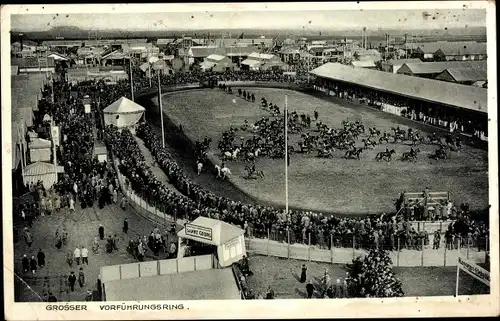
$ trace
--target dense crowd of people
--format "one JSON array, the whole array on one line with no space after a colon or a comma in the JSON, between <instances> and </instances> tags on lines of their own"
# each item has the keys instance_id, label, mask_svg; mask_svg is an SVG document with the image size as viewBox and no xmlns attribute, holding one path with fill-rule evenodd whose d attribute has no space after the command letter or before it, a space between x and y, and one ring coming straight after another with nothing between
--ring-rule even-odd
<instances>
[{"instance_id":1,"label":"dense crowd of people","mask_svg":"<svg viewBox=\"0 0 500 321\"><path fill-rule=\"evenodd\" d=\"M349 292L352 297L366 297L370 298L391 297L402 297L404 294L401 281L397 279L392 269L392 262L387 252L382 250L371 250L366 256L355 258L349 268L349 275L346 280L348 285Z\"/></svg>"},{"instance_id":2,"label":"dense crowd of people","mask_svg":"<svg viewBox=\"0 0 500 321\"><path fill-rule=\"evenodd\" d=\"M218 196L190 180L170 153L162 147L162 143L150 125L143 123L136 130L137 136L143 140L171 182L183 195L180 196L169 189L156 178L146 163L131 133L127 129L120 132L114 127L107 128L107 140L121 163L120 170L129 181L132 189L139 195L144 195L145 200L152 205L160 206L161 210L181 219L193 220L200 215L222 220L243 227L248 234L263 238L268 237L268 229L273 234L272 238L285 241L290 234L290 241L308 244L310 238L310 243L326 249L332 246L347 247L355 246L365 248L382 248L393 250L397 248L398 239L401 248L417 249L423 244L428 244L429 236L423 231L416 231L402 215L384 215L359 218L338 217L311 212L290 210L288 216L283 210L255 204L245 204ZM459 219L449 225L448 229L455 235L465 238L470 235L474 241L487 234L486 226L472 223L468 215L462 214Z\"/></svg>"}]
</instances>

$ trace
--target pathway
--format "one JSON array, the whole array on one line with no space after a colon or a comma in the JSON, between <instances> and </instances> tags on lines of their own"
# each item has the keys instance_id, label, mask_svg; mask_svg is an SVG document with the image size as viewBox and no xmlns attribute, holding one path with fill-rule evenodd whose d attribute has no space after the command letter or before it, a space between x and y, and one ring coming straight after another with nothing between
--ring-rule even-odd
<instances>
[{"instance_id":1,"label":"pathway","mask_svg":"<svg viewBox=\"0 0 500 321\"><path fill-rule=\"evenodd\" d=\"M145 145L143 140L134 135L134 137L145 159L147 164L151 169L156 178L166 185L166 187L174 192L179 195L183 195L177 188L170 183L168 178L164 171L159 167L149 149Z\"/></svg>"}]
</instances>

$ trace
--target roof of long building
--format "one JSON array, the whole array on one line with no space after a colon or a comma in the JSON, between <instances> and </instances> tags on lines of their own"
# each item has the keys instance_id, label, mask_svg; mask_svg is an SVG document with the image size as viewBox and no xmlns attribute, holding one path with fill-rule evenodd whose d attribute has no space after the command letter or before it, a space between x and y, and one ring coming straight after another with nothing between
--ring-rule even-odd
<instances>
[{"instance_id":1,"label":"roof of long building","mask_svg":"<svg viewBox=\"0 0 500 321\"><path fill-rule=\"evenodd\" d=\"M487 64L486 60L481 60L477 61L451 61L429 62L409 62L404 64L401 68L405 68L401 70L409 69L410 72L414 74L431 74L440 73L449 68L474 69L487 70Z\"/></svg>"},{"instance_id":2,"label":"roof of long building","mask_svg":"<svg viewBox=\"0 0 500 321\"><path fill-rule=\"evenodd\" d=\"M441 81L399 74L388 73L381 71L362 68L356 68L336 63L327 63L311 71L311 73L319 77L350 83L411 98L428 101L439 104L457 107L480 112L487 113L487 89Z\"/></svg>"}]
</instances>

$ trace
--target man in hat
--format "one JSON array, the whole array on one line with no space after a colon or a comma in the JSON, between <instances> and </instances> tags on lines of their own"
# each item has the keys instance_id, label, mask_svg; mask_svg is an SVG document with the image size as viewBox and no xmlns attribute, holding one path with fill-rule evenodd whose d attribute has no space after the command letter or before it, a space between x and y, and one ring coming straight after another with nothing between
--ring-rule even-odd
<instances>
[{"instance_id":1,"label":"man in hat","mask_svg":"<svg viewBox=\"0 0 500 321\"><path fill-rule=\"evenodd\" d=\"M32 256L30 262L30 270L31 270L33 274L35 274L37 269L37 261L35 260L35 256Z\"/></svg>"},{"instance_id":2,"label":"man in hat","mask_svg":"<svg viewBox=\"0 0 500 321\"><path fill-rule=\"evenodd\" d=\"M311 280L310 279L306 286L307 296L308 299L311 299L314 291L314 287Z\"/></svg>"},{"instance_id":3,"label":"man in hat","mask_svg":"<svg viewBox=\"0 0 500 321\"><path fill-rule=\"evenodd\" d=\"M91 290L89 288L86 293L85 300L86 301L93 301L93 294Z\"/></svg>"},{"instance_id":4,"label":"man in hat","mask_svg":"<svg viewBox=\"0 0 500 321\"><path fill-rule=\"evenodd\" d=\"M42 268L43 267L45 266L45 255L41 248L37 255L38 262L38 266Z\"/></svg>"},{"instance_id":5,"label":"man in hat","mask_svg":"<svg viewBox=\"0 0 500 321\"><path fill-rule=\"evenodd\" d=\"M83 269L81 266L79 270L79 274L78 281L80 286L82 289L85 284L85 276L83 270Z\"/></svg>"},{"instance_id":6,"label":"man in hat","mask_svg":"<svg viewBox=\"0 0 500 321\"><path fill-rule=\"evenodd\" d=\"M126 235L128 230L129 229L128 222L128 221L126 217L124 220L123 227L123 231Z\"/></svg>"},{"instance_id":7,"label":"man in hat","mask_svg":"<svg viewBox=\"0 0 500 321\"><path fill-rule=\"evenodd\" d=\"M81 255L81 251L79 247L77 246L75 249L73 255L74 253L74 258L77 265L81 264L80 263Z\"/></svg>"},{"instance_id":8,"label":"man in hat","mask_svg":"<svg viewBox=\"0 0 500 321\"><path fill-rule=\"evenodd\" d=\"M99 234L100 239L103 240L104 238L104 226L103 228L102 224L99 224L98 232Z\"/></svg>"},{"instance_id":9,"label":"man in hat","mask_svg":"<svg viewBox=\"0 0 500 321\"><path fill-rule=\"evenodd\" d=\"M74 292L74 288L76 281L76 277L73 271L72 271L69 276L68 278L68 282L70 286L71 291Z\"/></svg>"},{"instance_id":10,"label":"man in hat","mask_svg":"<svg viewBox=\"0 0 500 321\"><path fill-rule=\"evenodd\" d=\"M30 267L30 264L29 259L28 259L26 254L24 254L22 260L22 261L23 272L27 273Z\"/></svg>"},{"instance_id":11,"label":"man in hat","mask_svg":"<svg viewBox=\"0 0 500 321\"><path fill-rule=\"evenodd\" d=\"M82 265L86 263L88 266L88 253L89 253L87 248L84 245L81 250L82 264Z\"/></svg>"},{"instance_id":12,"label":"man in hat","mask_svg":"<svg viewBox=\"0 0 500 321\"><path fill-rule=\"evenodd\" d=\"M306 281L307 275L307 268L305 264L302 264L301 271L300 282L303 283Z\"/></svg>"}]
</instances>

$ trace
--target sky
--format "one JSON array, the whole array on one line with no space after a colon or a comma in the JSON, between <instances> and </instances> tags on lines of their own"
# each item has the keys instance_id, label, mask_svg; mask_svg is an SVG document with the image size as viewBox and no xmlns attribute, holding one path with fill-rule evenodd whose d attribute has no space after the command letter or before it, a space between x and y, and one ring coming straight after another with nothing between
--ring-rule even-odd
<instances>
[{"instance_id":1,"label":"sky","mask_svg":"<svg viewBox=\"0 0 500 321\"><path fill-rule=\"evenodd\" d=\"M275 7L269 10L254 10L260 8L238 8L238 5L222 8L226 11L220 11L218 7L210 11L202 9L212 9L207 6L194 8L192 4L191 11L189 7L182 7L183 11L171 12L177 8L167 10L163 9L147 12L124 12L124 10L109 10L108 6L104 10L94 9L95 13L75 13L74 7L68 6L58 8L50 14L33 14L26 12L11 15L11 25L13 30L34 31L43 31L59 26L74 26L83 29L101 30L110 29L145 30L220 29L244 29L248 28L269 29L319 29L328 30L359 28L364 26L368 29L435 29L486 26L486 9L453 9L385 10L358 9L354 10L332 10L328 8L321 10L314 10L315 6L309 7L305 10L283 7ZM101 13L107 11L120 13Z\"/></svg>"}]
</instances>

